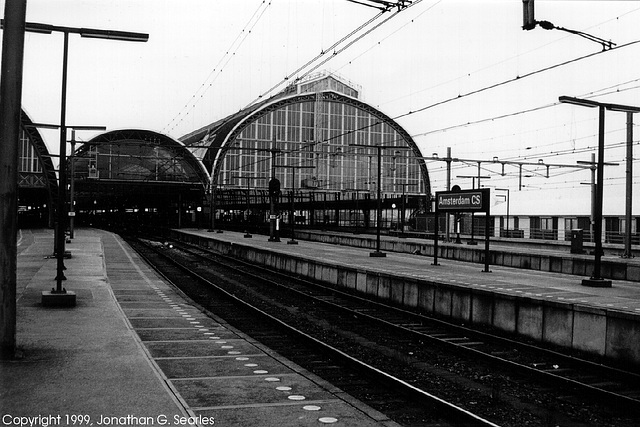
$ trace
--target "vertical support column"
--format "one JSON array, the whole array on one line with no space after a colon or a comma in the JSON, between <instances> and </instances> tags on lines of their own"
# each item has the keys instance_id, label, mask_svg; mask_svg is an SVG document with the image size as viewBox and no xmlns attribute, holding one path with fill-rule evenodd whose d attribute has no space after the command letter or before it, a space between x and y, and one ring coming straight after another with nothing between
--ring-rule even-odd
<instances>
[{"instance_id":1,"label":"vertical support column","mask_svg":"<svg viewBox=\"0 0 640 427\"><path fill-rule=\"evenodd\" d=\"M591 153L591 200L590 223L590 241L595 243L595 235L594 226L595 222L596 190L596 172L597 168L596 163L596 157L595 153Z\"/></svg>"},{"instance_id":2,"label":"vertical support column","mask_svg":"<svg viewBox=\"0 0 640 427\"><path fill-rule=\"evenodd\" d=\"M625 258L631 258L633 257L631 249L632 231L632 202L633 180L633 112L627 112L627 123L626 168L626 194L625 217L625 250L623 256Z\"/></svg>"},{"instance_id":3,"label":"vertical support column","mask_svg":"<svg viewBox=\"0 0 640 427\"><path fill-rule=\"evenodd\" d=\"M601 275L601 258L603 253L602 244L602 224L603 220L602 216L603 202L604 172L604 168L605 112L605 105L599 105L599 135L598 150L597 173L596 191L594 221L595 245L595 252L594 269L591 278L582 280L582 285L592 287L612 287L612 281L603 279Z\"/></svg>"},{"instance_id":4,"label":"vertical support column","mask_svg":"<svg viewBox=\"0 0 640 427\"><path fill-rule=\"evenodd\" d=\"M438 221L438 212L439 214L437 196L436 194L436 199L434 213L434 257L432 265L436 266L439 265L438 262L438 243L439 235L438 237L439 232ZM447 214L448 216L448 211Z\"/></svg>"},{"instance_id":5,"label":"vertical support column","mask_svg":"<svg viewBox=\"0 0 640 427\"><path fill-rule=\"evenodd\" d=\"M57 264L55 293L60 294L67 292L62 286L62 281L66 279L64 272L65 268L64 263L65 241L66 221L66 187L67 183L66 164L66 135L67 131L66 124L67 62L68 60L68 44L69 32L64 32L63 64L62 75L61 115L60 124L59 157L59 163L58 167L59 171L57 210L57 214L56 253Z\"/></svg>"},{"instance_id":6,"label":"vertical support column","mask_svg":"<svg viewBox=\"0 0 640 427\"><path fill-rule=\"evenodd\" d=\"M291 204L291 212L290 217L291 225L290 223L291 231L291 238L287 242L287 244L292 244L296 245L299 243L295 239L295 194L296 176L295 172L296 170L296 166L292 166L292 181Z\"/></svg>"},{"instance_id":7,"label":"vertical support column","mask_svg":"<svg viewBox=\"0 0 640 427\"><path fill-rule=\"evenodd\" d=\"M381 206L381 188L382 184L381 181L382 177L381 170L381 164L382 158L381 154L382 148L381 146L377 146L377 163L378 161L377 170L377 197L376 220L376 248L375 252L370 253L370 257L386 257L385 253L381 252L380 248L381 248L380 236L381 230L382 213Z\"/></svg>"},{"instance_id":8,"label":"vertical support column","mask_svg":"<svg viewBox=\"0 0 640 427\"><path fill-rule=\"evenodd\" d=\"M488 189L485 191L483 191L483 203L486 207L485 233L485 257L484 270L481 272L492 272L489 268L490 254L490 201L490 190Z\"/></svg>"},{"instance_id":9,"label":"vertical support column","mask_svg":"<svg viewBox=\"0 0 640 427\"><path fill-rule=\"evenodd\" d=\"M20 125L25 22L26 12L26 0L16 0L5 3L4 20L4 31L2 53L0 92L0 359L10 359L15 356L16 344L16 296L17 274L17 199L18 177L18 149L20 134Z\"/></svg>"},{"instance_id":10,"label":"vertical support column","mask_svg":"<svg viewBox=\"0 0 640 427\"><path fill-rule=\"evenodd\" d=\"M447 168L446 177L446 191L451 191L451 164L452 160L451 155L451 147L447 147L446 170ZM450 219L451 215L447 211L446 216L446 221L445 242L451 242L450 235Z\"/></svg>"},{"instance_id":11,"label":"vertical support column","mask_svg":"<svg viewBox=\"0 0 640 427\"><path fill-rule=\"evenodd\" d=\"M75 200L75 142L76 144L75 135L75 129L72 129L71 147L70 164L70 171L71 175L70 180L70 196L69 213L70 235L70 239L74 239L75 223L75 208L74 204Z\"/></svg>"}]
</instances>

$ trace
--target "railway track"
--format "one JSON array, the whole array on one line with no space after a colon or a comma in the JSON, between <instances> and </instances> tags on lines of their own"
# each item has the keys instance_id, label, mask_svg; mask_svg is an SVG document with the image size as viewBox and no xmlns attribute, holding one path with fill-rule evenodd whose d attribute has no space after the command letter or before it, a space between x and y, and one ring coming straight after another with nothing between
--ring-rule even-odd
<instances>
[{"instance_id":1,"label":"railway track","mask_svg":"<svg viewBox=\"0 0 640 427\"><path fill-rule=\"evenodd\" d=\"M620 416L610 414L607 409L594 410L594 414L572 414L582 412L584 398L589 398L587 405L597 402L614 410L639 408L637 374L615 369L466 328L378 303L325 286L269 271L195 247L174 243L172 249L167 245L149 243L160 253L168 254L188 272L209 276L212 270L226 270L225 276L236 282L230 291L261 306L261 311L280 311L279 318L294 318L297 330L306 329L304 341L316 347L328 346L324 341L333 342L322 352L337 351L328 364L316 363L314 372L346 390L360 383L362 375L357 380L350 375L331 379L338 357L345 366L358 366L358 371L369 370L365 377L382 381L398 393L389 396L373 398L379 409L394 419L392 402L397 401L399 395L410 396L411 401L427 399L433 402L436 393L441 396L436 413L447 413L458 408L466 415L459 415L467 425L482 425L489 418L502 425L552 425L570 422L574 425L607 425L634 425L635 414ZM529 381L538 384L537 388L555 396L556 402L542 400L534 406L521 396ZM271 341L270 332L249 331L238 325L242 329L287 357L291 357ZM369 395L380 388L379 384L367 387L358 397ZM293 354L308 354L312 362L315 356L307 349L299 349ZM293 359L299 364L313 367L314 363ZM475 371L466 377L478 378L465 381L465 370ZM410 418L406 409L395 416ZM248 279L251 287L236 284ZM217 315L220 308L209 306ZM425 417L415 416L422 423ZM513 391L519 383L520 391ZM288 320L276 320L281 324Z\"/></svg>"}]
</instances>

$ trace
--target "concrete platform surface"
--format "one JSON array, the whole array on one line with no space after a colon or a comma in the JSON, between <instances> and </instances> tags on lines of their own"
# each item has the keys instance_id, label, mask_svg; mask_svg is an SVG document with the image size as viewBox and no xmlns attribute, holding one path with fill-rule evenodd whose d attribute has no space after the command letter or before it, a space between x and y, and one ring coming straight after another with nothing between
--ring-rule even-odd
<instances>
[{"instance_id":1,"label":"concrete platform surface","mask_svg":"<svg viewBox=\"0 0 640 427\"><path fill-rule=\"evenodd\" d=\"M318 261L330 265L340 265L377 272L384 274L431 281L437 283L456 285L485 290L502 294L527 297L538 300L585 305L603 309L614 310L640 315L640 283L633 281L612 279L612 288L597 288L582 286L583 277L570 274L491 265L489 273L482 272L483 264L448 259L439 257L437 266L433 266L433 257L408 253L385 251L385 258L370 257L371 249L298 239L298 245L286 245L286 238L279 242L268 242L268 236L254 234L252 239L244 239L242 233L226 231L222 234L214 233L201 229L180 229L180 233L201 236L207 239L229 242L235 245L244 245L284 254ZM385 240L403 242L407 240L395 237L385 236ZM624 260L629 263L639 263L637 259ZM563 256L573 256L564 252Z\"/></svg>"},{"instance_id":2,"label":"concrete platform surface","mask_svg":"<svg viewBox=\"0 0 640 427\"><path fill-rule=\"evenodd\" d=\"M50 258L53 246L53 232L49 230L21 230L18 243L17 330L18 358L0 362L0 414L3 425L128 425L298 426L337 423L344 426L396 426L390 420L225 324L222 320L209 318L187 298L160 278L117 236L100 230L78 229L73 240L67 246L72 258L65 260L66 274L65 288L77 294L77 306L70 308L51 308L42 306L41 295L55 284L55 260Z\"/></svg>"},{"instance_id":3,"label":"concrete platform surface","mask_svg":"<svg viewBox=\"0 0 640 427\"><path fill-rule=\"evenodd\" d=\"M386 252L386 257L370 257L372 249L351 245L343 240L332 239L332 243L298 240L298 245L289 245L284 242L269 242L267 236L254 235L252 239L245 239L240 232L209 233L205 230L181 229L170 231L171 236L253 263L358 292L374 298L459 322L493 328L555 346L561 351L570 350L588 354L615 362L640 366L640 291L638 282L619 279L612 279L612 287L605 288L582 286L582 276L573 274L491 265L487 273L483 264L441 258L436 266L432 256L407 252Z\"/></svg>"}]
</instances>

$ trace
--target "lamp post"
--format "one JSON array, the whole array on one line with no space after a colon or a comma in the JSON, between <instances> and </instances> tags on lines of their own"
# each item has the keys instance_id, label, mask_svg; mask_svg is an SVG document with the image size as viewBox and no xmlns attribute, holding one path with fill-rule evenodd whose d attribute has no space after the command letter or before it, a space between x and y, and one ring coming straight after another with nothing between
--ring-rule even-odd
<instances>
[{"instance_id":1,"label":"lamp post","mask_svg":"<svg viewBox=\"0 0 640 427\"><path fill-rule=\"evenodd\" d=\"M296 177L295 173L296 169L315 169L315 166L293 165L277 165L276 167L284 168L288 168L292 169L292 186L291 209L291 215L290 213L291 222L290 226L291 230L291 239L287 241L287 244L299 244L295 239L295 195Z\"/></svg>"},{"instance_id":2,"label":"lamp post","mask_svg":"<svg viewBox=\"0 0 640 427\"><path fill-rule=\"evenodd\" d=\"M612 287L612 281L603 279L601 275L602 239L602 213L603 203L604 171L605 110L632 113L640 112L640 107L629 106L623 105L597 102L592 100L582 99L565 96L559 96L559 102L566 103L591 108L598 108L599 112L598 152L597 167L597 176L594 221L595 247L594 264L594 268L591 278L582 280L582 286L599 287ZM628 122L632 127L632 122L629 118Z\"/></svg>"},{"instance_id":3,"label":"lamp post","mask_svg":"<svg viewBox=\"0 0 640 427\"><path fill-rule=\"evenodd\" d=\"M382 179L381 170L382 150L385 149L404 150L409 149L408 147L401 147L389 145L377 145L355 144L349 144L349 146L369 148L375 148L377 151L377 205L376 232L376 250L370 253L370 257L386 257L385 253L381 252L380 247L380 236L382 216L381 205L381 177Z\"/></svg>"},{"instance_id":4,"label":"lamp post","mask_svg":"<svg viewBox=\"0 0 640 427\"><path fill-rule=\"evenodd\" d=\"M270 200L269 219L270 230L268 242L280 242L278 226L279 228L279 221L276 214L277 208L277 201L280 191L280 183L275 174L275 160L277 155L283 152L282 150L276 148L276 137L274 132L272 143L272 148L232 147L236 149L255 152L267 152L271 153L271 176L269 182L269 196ZM222 234L222 229L217 231ZM237 141L235 145L239 145Z\"/></svg>"},{"instance_id":5,"label":"lamp post","mask_svg":"<svg viewBox=\"0 0 640 427\"><path fill-rule=\"evenodd\" d=\"M49 292L42 292L42 302L46 305L75 305L75 293L68 293L62 286L62 280L67 279L64 275L65 228L66 220L65 210L66 194L66 135L67 131L66 120L67 78L68 46L69 34L79 34L81 37L114 40L138 42L147 42L148 34L129 32L97 29L56 26L48 24L26 22L25 31L47 34L54 32L62 32L64 37L63 48L62 81L61 97L60 136L59 182L57 208L56 256L57 260L56 287Z\"/></svg>"},{"instance_id":6,"label":"lamp post","mask_svg":"<svg viewBox=\"0 0 640 427\"><path fill-rule=\"evenodd\" d=\"M279 233L279 220L276 213L278 208L278 201L280 194L280 181L277 179L275 171L275 159L277 154L281 152L281 151L274 148L270 150L271 154L271 177L269 182L270 210L269 214L270 224L270 236L268 241L273 242L280 242ZM275 147L275 136L273 143Z\"/></svg>"}]
</instances>

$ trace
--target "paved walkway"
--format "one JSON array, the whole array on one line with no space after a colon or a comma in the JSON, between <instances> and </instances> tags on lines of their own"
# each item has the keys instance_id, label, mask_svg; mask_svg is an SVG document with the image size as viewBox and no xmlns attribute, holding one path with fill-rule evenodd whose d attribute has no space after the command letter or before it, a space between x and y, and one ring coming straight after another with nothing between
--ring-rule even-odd
<instances>
[{"instance_id":1,"label":"paved walkway","mask_svg":"<svg viewBox=\"0 0 640 427\"><path fill-rule=\"evenodd\" d=\"M67 248L73 257L66 260L65 288L77 293L77 306L72 308L44 308L41 303L42 292L55 287L56 260L50 257L53 251L53 234L52 230L20 231L18 246L17 315L17 343L20 353L14 361L0 361L0 426L67 426L110 425L131 426L216 425L220 426L293 427L338 423L343 426L364 427L397 427L396 423L287 360L218 319L206 314L183 294L167 283L117 236L100 230L80 229Z\"/></svg>"},{"instance_id":2,"label":"paved walkway","mask_svg":"<svg viewBox=\"0 0 640 427\"><path fill-rule=\"evenodd\" d=\"M169 419L188 416L185 409L167 386L157 369L151 364L135 334L126 322L122 312L114 297L106 272L102 232L88 230L78 232L72 243L66 246L73 258L65 260L67 278L64 287L77 293L77 306L73 308L42 308L41 293L55 286L56 260L50 257L53 251L53 234L52 230L20 231L18 250L17 311L17 344L21 354L17 360L0 362L0 425L17 425L21 420L13 417L27 417L26 422L35 426L56 425L73 425L77 416L85 417L74 424L79 425L89 419L95 424L103 417L118 417L126 422L126 417L164 416Z\"/></svg>"}]
</instances>

